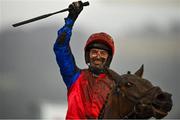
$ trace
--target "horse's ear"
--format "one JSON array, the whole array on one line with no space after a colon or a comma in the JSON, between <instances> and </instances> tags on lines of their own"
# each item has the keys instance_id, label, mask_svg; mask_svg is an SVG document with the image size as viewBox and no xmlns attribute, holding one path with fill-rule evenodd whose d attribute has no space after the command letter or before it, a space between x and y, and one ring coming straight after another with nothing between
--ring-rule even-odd
<instances>
[{"instance_id":1,"label":"horse's ear","mask_svg":"<svg viewBox=\"0 0 180 120\"><path fill-rule=\"evenodd\" d=\"M144 70L144 66L143 63L139 70L136 71L135 74L136 75L142 78Z\"/></svg>"},{"instance_id":2,"label":"horse's ear","mask_svg":"<svg viewBox=\"0 0 180 120\"><path fill-rule=\"evenodd\" d=\"M128 71L127 74L131 74L131 71Z\"/></svg>"}]
</instances>

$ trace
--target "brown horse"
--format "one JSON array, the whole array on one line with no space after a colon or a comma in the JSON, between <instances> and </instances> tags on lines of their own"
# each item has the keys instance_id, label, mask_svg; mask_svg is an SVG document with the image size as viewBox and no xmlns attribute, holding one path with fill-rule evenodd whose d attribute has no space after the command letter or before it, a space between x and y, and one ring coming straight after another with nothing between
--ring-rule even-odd
<instances>
[{"instance_id":1,"label":"brown horse","mask_svg":"<svg viewBox=\"0 0 180 120\"><path fill-rule=\"evenodd\" d=\"M114 79L115 83L107 97L106 101L102 108L100 113L99 116L100 119L109 118L118 118L122 119L129 118L140 118L147 119L152 117L157 118L162 118L166 116L171 109L172 107L172 103L171 94L162 91L159 87L155 86L154 86L147 80L142 78L143 70L143 64L140 69L132 75L129 71L128 73L121 76L120 76L112 71L109 70L109 74L114 76L110 76Z\"/></svg>"}]
</instances>

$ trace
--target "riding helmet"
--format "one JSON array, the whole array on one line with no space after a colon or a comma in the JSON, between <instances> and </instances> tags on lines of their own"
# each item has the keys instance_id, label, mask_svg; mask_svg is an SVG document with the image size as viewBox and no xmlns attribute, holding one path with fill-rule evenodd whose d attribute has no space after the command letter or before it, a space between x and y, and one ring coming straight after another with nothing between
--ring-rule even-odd
<instances>
[{"instance_id":1,"label":"riding helmet","mask_svg":"<svg viewBox=\"0 0 180 120\"><path fill-rule=\"evenodd\" d=\"M109 55L107 60L105 64L106 67L109 67L113 57L115 49L113 38L108 34L103 32L99 32L101 33L95 33L90 36L87 41L84 49L85 51L85 58L86 64L89 64L90 62L90 56L89 58L90 49L95 48L102 49L108 51L108 53Z\"/></svg>"}]
</instances>

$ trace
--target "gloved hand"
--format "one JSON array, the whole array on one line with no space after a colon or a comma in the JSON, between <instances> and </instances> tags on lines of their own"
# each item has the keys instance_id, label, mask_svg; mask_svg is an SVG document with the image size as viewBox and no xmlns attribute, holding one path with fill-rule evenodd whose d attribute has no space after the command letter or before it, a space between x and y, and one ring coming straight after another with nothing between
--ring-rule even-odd
<instances>
[{"instance_id":1,"label":"gloved hand","mask_svg":"<svg viewBox=\"0 0 180 120\"><path fill-rule=\"evenodd\" d=\"M82 1L76 1L78 2L73 2L73 3L69 5L70 10L69 11L68 18L70 18L74 20L75 21L80 13L83 9L83 5Z\"/></svg>"}]
</instances>

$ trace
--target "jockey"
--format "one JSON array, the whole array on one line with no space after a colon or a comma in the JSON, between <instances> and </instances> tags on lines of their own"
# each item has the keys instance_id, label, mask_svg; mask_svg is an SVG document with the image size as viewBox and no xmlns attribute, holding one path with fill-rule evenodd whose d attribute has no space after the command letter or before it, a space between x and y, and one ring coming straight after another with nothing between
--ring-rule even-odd
<instances>
[{"instance_id":1,"label":"jockey","mask_svg":"<svg viewBox=\"0 0 180 120\"><path fill-rule=\"evenodd\" d=\"M74 2L69 6L70 8L68 16L65 20L65 24L58 32L58 36L56 41L54 45L54 51L56 56L56 60L58 65L60 69L60 72L65 83L67 87L68 107L67 113L66 115L66 119L84 119L91 118L93 119L98 117L105 102L107 95L110 91L114 81L112 77L109 73L109 67L115 51L114 44L113 40L111 36L103 32L97 33L92 34L87 41L84 49L85 51L85 60L88 66L88 69L79 69L77 66L69 44L72 32L73 25L78 16L83 9L82 1L77 1L79 2Z\"/></svg>"}]
</instances>

